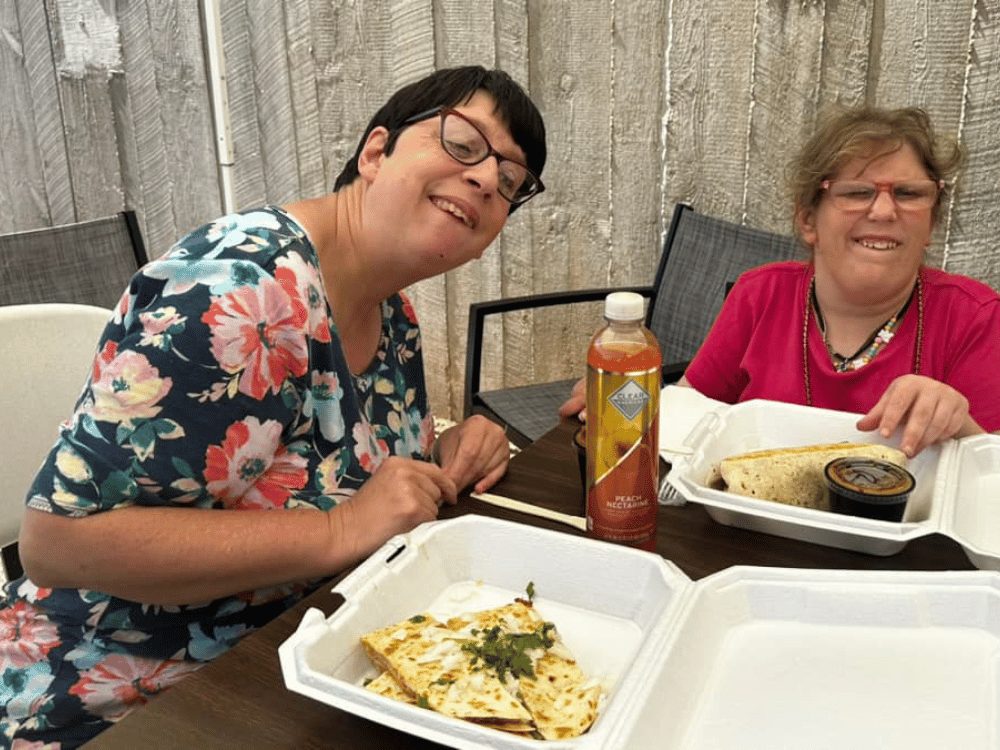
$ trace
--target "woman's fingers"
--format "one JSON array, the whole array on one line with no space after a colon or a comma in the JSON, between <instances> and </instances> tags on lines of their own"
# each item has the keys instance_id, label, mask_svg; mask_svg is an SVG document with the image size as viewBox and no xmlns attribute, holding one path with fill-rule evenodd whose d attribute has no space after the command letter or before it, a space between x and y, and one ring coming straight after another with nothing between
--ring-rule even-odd
<instances>
[{"instance_id":1,"label":"woman's fingers","mask_svg":"<svg viewBox=\"0 0 1000 750\"><path fill-rule=\"evenodd\" d=\"M459 488L490 478L499 471L497 479L505 473L509 458L509 447L504 430L500 426L477 414L442 435L442 447L441 451L442 467Z\"/></svg>"},{"instance_id":2,"label":"woman's fingers","mask_svg":"<svg viewBox=\"0 0 1000 750\"><path fill-rule=\"evenodd\" d=\"M586 382L583 377L575 383L570 396L560 407L558 412L560 417L578 416L583 421L585 421L586 415L585 409L586 405Z\"/></svg>"},{"instance_id":3,"label":"woman's fingers","mask_svg":"<svg viewBox=\"0 0 1000 750\"><path fill-rule=\"evenodd\" d=\"M946 384L924 376L906 375L893 381L876 404L857 424L858 429L866 431L877 429L883 437L889 437L898 429L902 430L900 448L911 458L928 446L958 435L968 419L968 401L962 394Z\"/></svg>"}]
</instances>

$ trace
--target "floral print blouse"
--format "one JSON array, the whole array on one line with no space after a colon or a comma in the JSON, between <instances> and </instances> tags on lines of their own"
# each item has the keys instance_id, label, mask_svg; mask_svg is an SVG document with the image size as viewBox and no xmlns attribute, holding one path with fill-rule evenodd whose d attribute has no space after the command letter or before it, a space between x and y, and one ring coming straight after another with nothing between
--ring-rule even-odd
<instances>
[{"instance_id":1,"label":"floral print blouse","mask_svg":"<svg viewBox=\"0 0 1000 750\"><path fill-rule=\"evenodd\" d=\"M144 267L133 279L102 336L92 370L75 410L37 476L27 499L28 507L73 518L135 505L261 511L306 507L325 511L355 492L389 454L427 459L434 428L426 399L419 330L411 303L401 293L382 303L382 336L376 356L366 371L355 377L348 369L324 290L316 251L295 219L276 206L227 215L185 236L168 254ZM40 588L24 578L8 583L0 612L0 736L8 742L62 742L62 748L79 744L200 665L227 650L245 634L275 617L317 584L304 582L183 606L146 605L87 590Z\"/></svg>"}]
</instances>

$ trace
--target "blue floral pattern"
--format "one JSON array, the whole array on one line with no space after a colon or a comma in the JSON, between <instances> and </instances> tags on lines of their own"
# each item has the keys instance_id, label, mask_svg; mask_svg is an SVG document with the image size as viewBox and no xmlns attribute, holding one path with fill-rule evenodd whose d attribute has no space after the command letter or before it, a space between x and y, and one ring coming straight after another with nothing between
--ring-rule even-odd
<instances>
[{"instance_id":1,"label":"blue floral pattern","mask_svg":"<svg viewBox=\"0 0 1000 750\"><path fill-rule=\"evenodd\" d=\"M426 400L419 330L412 306L401 293L382 303L383 332L375 359L360 376L349 372L324 290L316 251L297 221L279 208L268 207L220 218L182 238L168 254L143 268L131 281L100 341L92 372L76 408L36 478L26 503L35 510L76 517L132 506L250 509L329 508L353 494L389 454L428 459L434 426ZM309 592L318 582L300 582L181 607L146 605L87 590L40 588L24 577L6 585L0 615L0 738L16 746L40 742L69 747L82 743L141 703L223 652Z\"/></svg>"}]
</instances>

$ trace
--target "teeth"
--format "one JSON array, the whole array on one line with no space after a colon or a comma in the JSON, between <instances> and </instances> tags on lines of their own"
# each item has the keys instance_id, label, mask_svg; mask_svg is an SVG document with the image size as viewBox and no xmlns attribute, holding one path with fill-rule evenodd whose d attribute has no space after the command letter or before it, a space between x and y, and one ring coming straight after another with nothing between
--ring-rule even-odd
<instances>
[{"instance_id":1,"label":"teeth","mask_svg":"<svg viewBox=\"0 0 1000 750\"><path fill-rule=\"evenodd\" d=\"M449 201L435 197L431 199L435 205L462 220L468 227L472 228L472 220L460 208Z\"/></svg>"},{"instance_id":2,"label":"teeth","mask_svg":"<svg viewBox=\"0 0 1000 750\"><path fill-rule=\"evenodd\" d=\"M883 250L892 249L899 246L901 243L889 240L873 240L861 239L858 243L870 249Z\"/></svg>"}]
</instances>

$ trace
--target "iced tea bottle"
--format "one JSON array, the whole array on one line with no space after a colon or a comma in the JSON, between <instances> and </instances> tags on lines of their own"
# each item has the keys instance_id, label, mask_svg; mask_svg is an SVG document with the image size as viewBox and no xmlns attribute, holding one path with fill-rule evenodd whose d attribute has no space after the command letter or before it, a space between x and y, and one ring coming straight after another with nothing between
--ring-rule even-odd
<instances>
[{"instance_id":1,"label":"iced tea bottle","mask_svg":"<svg viewBox=\"0 0 1000 750\"><path fill-rule=\"evenodd\" d=\"M658 454L658 416L661 375L661 353L655 337L643 324L643 297L632 292L615 292L606 297L604 315L607 323L593 337L587 355L586 510L588 532L593 537L655 551L657 506Z\"/></svg>"}]
</instances>

